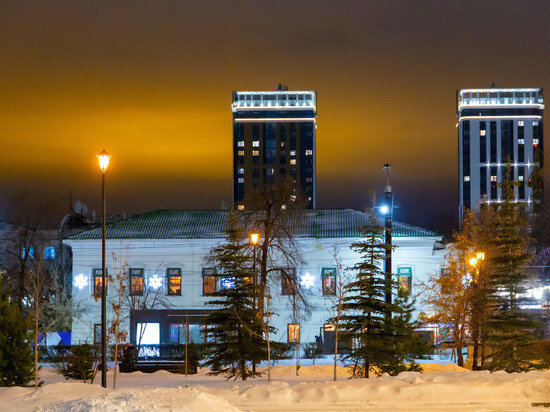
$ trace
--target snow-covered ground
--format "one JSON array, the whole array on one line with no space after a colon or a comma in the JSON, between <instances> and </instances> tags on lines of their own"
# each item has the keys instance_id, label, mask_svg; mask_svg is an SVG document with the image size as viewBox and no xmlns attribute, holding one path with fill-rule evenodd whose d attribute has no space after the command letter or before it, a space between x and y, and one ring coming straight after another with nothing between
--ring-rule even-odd
<instances>
[{"instance_id":1,"label":"snow-covered ground","mask_svg":"<svg viewBox=\"0 0 550 412\"><path fill-rule=\"evenodd\" d=\"M36 391L31 388L0 388L0 412L39 410L44 411L145 411L160 410L209 412L214 411L354 411L370 409L385 410L521 410L536 408L537 404L550 403L550 371L517 374L478 372L467 371L453 364L423 363L424 373L405 372L396 377L387 376L348 380L345 367L339 367L339 381L332 382L332 368L325 359L313 367L310 361L303 360L299 378L295 373L295 366L288 364L275 366L272 371L272 382L268 385L266 377L244 381L228 381L221 377L208 376L206 370L200 370L197 375L184 376L162 371L151 374L137 372L129 374L117 374L117 390L101 388L97 382L93 385L65 380L51 368L46 367L40 372L45 384ZM109 386L112 386L112 371L108 375Z\"/></svg>"}]
</instances>

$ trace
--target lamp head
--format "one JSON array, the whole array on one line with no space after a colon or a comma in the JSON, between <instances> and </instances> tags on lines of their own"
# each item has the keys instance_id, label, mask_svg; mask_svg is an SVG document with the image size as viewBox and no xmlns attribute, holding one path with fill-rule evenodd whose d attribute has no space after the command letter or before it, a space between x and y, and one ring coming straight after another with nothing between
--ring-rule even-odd
<instances>
[{"instance_id":1,"label":"lamp head","mask_svg":"<svg viewBox=\"0 0 550 412\"><path fill-rule=\"evenodd\" d=\"M478 264L477 263L478 259L476 257L472 257L469 261L469 264L474 267Z\"/></svg>"},{"instance_id":2,"label":"lamp head","mask_svg":"<svg viewBox=\"0 0 550 412\"><path fill-rule=\"evenodd\" d=\"M107 170L109 162L111 156L109 155L105 149L103 149L97 156L99 163L100 170L104 173Z\"/></svg>"},{"instance_id":3,"label":"lamp head","mask_svg":"<svg viewBox=\"0 0 550 412\"><path fill-rule=\"evenodd\" d=\"M389 207L386 205L381 205L379 209L381 214L385 215L388 214L389 210Z\"/></svg>"},{"instance_id":4,"label":"lamp head","mask_svg":"<svg viewBox=\"0 0 550 412\"><path fill-rule=\"evenodd\" d=\"M251 243L255 245L258 243L259 239L259 234L257 233L251 233L250 236Z\"/></svg>"}]
</instances>

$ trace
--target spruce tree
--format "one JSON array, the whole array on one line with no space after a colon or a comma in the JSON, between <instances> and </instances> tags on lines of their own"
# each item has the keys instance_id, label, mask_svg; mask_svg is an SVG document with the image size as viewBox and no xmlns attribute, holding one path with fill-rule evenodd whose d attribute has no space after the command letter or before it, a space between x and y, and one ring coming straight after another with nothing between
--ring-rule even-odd
<instances>
[{"instance_id":1,"label":"spruce tree","mask_svg":"<svg viewBox=\"0 0 550 412\"><path fill-rule=\"evenodd\" d=\"M0 386L27 386L35 377L33 351L31 346L32 342L32 327L29 319L24 319L17 305L9 301L10 293L0 287Z\"/></svg>"},{"instance_id":2,"label":"spruce tree","mask_svg":"<svg viewBox=\"0 0 550 412\"><path fill-rule=\"evenodd\" d=\"M488 350L486 364L490 370L503 370L510 372L524 371L542 367L541 358L534 345L541 328L541 323L535 316L522 309L522 306L531 303L527 295L526 286L531 277L525 267L531 258L527 251L527 237L526 222L517 203L513 203L515 183L510 180L511 168L508 164L505 178L501 184L504 200L499 208L495 222L494 238L489 256L489 262L491 266L491 273L488 281L489 293L489 314L486 326Z\"/></svg>"},{"instance_id":3,"label":"spruce tree","mask_svg":"<svg viewBox=\"0 0 550 412\"><path fill-rule=\"evenodd\" d=\"M245 380L249 377L260 376L247 366L258 360L258 351L263 348L262 332L258 328L259 323L254 300L255 295L253 277L252 260L248 252L248 238L242 234L237 216L232 212L229 216L225 243L212 249L208 260L216 266L220 273L222 286L219 291L212 293L213 299L206 303L215 306L214 311L205 319L205 323L209 325L208 332L210 340L208 360L205 365L216 366L216 370L209 374L224 374L228 379L232 378Z\"/></svg>"},{"instance_id":4,"label":"spruce tree","mask_svg":"<svg viewBox=\"0 0 550 412\"><path fill-rule=\"evenodd\" d=\"M350 246L361 255L361 261L350 269L357 271L356 279L346 286L346 296L343 300L342 309L344 313L340 319L342 339L350 344L350 352L344 357L353 362L352 377L369 377L369 369L373 367L379 374L386 373L395 375L404 370L419 369L414 363L406 364L411 358L413 347L413 332L416 325L412 320L412 306L406 294L402 293L395 296L392 304L385 302L386 281L385 273L382 269L387 248L392 246L384 243L384 228L379 223L373 209L369 214L369 223L359 229L365 239ZM396 282L392 282L392 291L398 290Z\"/></svg>"}]
</instances>

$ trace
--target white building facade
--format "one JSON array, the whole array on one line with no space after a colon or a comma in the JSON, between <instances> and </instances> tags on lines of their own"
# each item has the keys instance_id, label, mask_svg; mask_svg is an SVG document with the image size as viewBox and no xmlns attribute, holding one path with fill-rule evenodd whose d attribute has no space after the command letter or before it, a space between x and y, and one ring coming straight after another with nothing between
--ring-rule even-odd
<instances>
[{"instance_id":1,"label":"white building facade","mask_svg":"<svg viewBox=\"0 0 550 412\"><path fill-rule=\"evenodd\" d=\"M138 336L142 336L141 344L159 344L182 343L188 324L190 341L203 342L204 317L215 308L206 304L211 298L207 293L222 286L222 279L211 276L216 271L206 260L209 251L224 241L223 231L228 211L158 211L136 216L107 226L107 270L109 274L123 273L131 278L130 291L151 303L154 296L157 303L145 311L124 309L122 326L128 333L129 340L135 344ZM285 286L280 278L274 277L269 286L269 293L273 296L271 324L277 329L273 339L284 342L293 341L298 333L301 343L314 342L318 336L325 345L330 345L332 333L328 320L332 315L335 301L334 284L336 277L341 276L344 281L353 277L352 271L339 271L335 256L336 250L341 268L354 266L359 257L349 246L361 238L356 228L367 222L367 214L353 210L321 210L308 211L308 229L297 240L304 265L295 269L297 281L307 300L310 311L292 311L292 295L285 295ZM100 342L101 301L94 297L94 286L100 292L101 260L101 229L93 229L69 237L63 241L73 249L73 294L74 314L71 339L73 344ZM420 291L419 284L440 270L444 253L439 234L395 221L393 232L395 251L393 255L393 271L404 286L410 288L414 296ZM108 284L108 301L114 301L117 297L114 284ZM113 312L108 305L108 318L112 318Z\"/></svg>"}]
</instances>

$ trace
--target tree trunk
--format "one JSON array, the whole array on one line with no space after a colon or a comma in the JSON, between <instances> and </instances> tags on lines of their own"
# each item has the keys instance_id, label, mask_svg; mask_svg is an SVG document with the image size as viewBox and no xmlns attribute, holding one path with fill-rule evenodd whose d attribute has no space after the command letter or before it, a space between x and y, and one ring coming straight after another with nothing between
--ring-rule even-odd
<instances>
[{"instance_id":1,"label":"tree trunk","mask_svg":"<svg viewBox=\"0 0 550 412\"><path fill-rule=\"evenodd\" d=\"M456 348L457 358L457 365L461 367L463 367L464 363L462 351L462 345L458 345Z\"/></svg>"}]
</instances>

